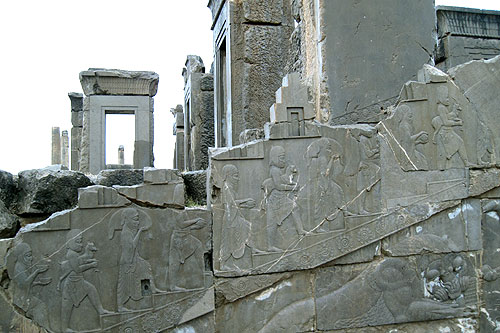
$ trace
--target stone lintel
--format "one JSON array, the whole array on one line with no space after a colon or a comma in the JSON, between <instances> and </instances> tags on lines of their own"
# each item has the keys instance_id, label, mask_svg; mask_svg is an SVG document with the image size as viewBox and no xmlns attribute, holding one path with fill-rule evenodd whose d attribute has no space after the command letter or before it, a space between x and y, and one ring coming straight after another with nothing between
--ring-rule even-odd
<instances>
[{"instance_id":1,"label":"stone lintel","mask_svg":"<svg viewBox=\"0 0 500 333\"><path fill-rule=\"evenodd\" d=\"M79 76L82 88L86 96L95 95L137 95L156 96L159 78L158 73L147 71L131 71L112 69L89 68L87 71L82 71Z\"/></svg>"}]
</instances>

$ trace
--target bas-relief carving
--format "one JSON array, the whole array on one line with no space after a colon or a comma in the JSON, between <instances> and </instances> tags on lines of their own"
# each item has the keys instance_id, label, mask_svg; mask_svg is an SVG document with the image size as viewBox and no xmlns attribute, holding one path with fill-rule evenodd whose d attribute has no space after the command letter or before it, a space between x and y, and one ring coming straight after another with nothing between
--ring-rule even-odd
<instances>
[{"instance_id":1,"label":"bas-relief carving","mask_svg":"<svg viewBox=\"0 0 500 333\"><path fill-rule=\"evenodd\" d=\"M388 145L394 154L402 169L406 171L419 170L443 170L455 168L490 166L494 158L491 133L484 121L484 116L471 105L451 79L445 73L439 72L438 78L432 76L429 83L417 82L411 82L406 85L401 94L398 106L393 110L388 119L381 122L378 127Z\"/></svg>"},{"instance_id":2,"label":"bas-relief carving","mask_svg":"<svg viewBox=\"0 0 500 333\"><path fill-rule=\"evenodd\" d=\"M7 267L10 277L14 284L13 303L25 311L27 316L43 327L50 327L47 305L40 299L40 289L52 282L52 278L46 277L44 273L50 268L50 261L47 259L42 259L33 263L33 255L31 247L22 241L14 247L6 258Z\"/></svg>"},{"instance_id":3,"label":"bas-relief carving","mask_svg":"<svg viewBox=\"0 0 500 333\"><path fill-rule=\"evenodd\" d=\"M420 256L413 259L387 258L377 262L355 266L325 268L318 273L316 280L316 302L318 321L318 329L322 330L383 325L388 324L465 316L477 312L474 265L477 258L469 259L465 253L440 256ZM340 284L335 281L345 281Z\"/></svg>"},{"instance_id":4,"label":"bas-relief carving","mask_svg":"<svg viewBox=\"0 0 500 333\"><path fill-rule=\"evenodd\" d=\"M216 152L211 164L212 204L214 215L214 268L218 276L234 276L312 268L353 252L377 241L397 231L427 219L432 215L457 204L450 201L443 204L431 204L425 199L408 203L405 207L395 206L387 210L382 206L381 197L380 137L372 126L354 126L332 127L317 125L322 138L292 138L285 140L272 140L248 144L248 149L254 144L263 145L264 158L230 158L232 152L226 149ZM377 253L377 246L369 253ZM233 233L227 233L230 227Z\"/></svg>"},{"instance_id":5,"label":"bas-relief carving","mask_svg":"<svg viewBox=\"0 0 500 333\"><path fill-rule=\"evenodd\" d=\"M41 326L55 332L78 331L124 331L135 326L140 331L158 331L192 320L213 310L213 290L207 289L212 283L211 274L205 267L205 255L210 249L209 212L200 210L146 209L132 205L125 208L109 208L77 209L57 215L47 221L23 231L19 246L9 252L9 263L8 272L13 281L12 286L17 304ZM59 221L68 214L68 229L61 229ZM42 256L37 261L33 261L31 249ZM159 330L155 328L153 317L158 317ZM55 223L51 230L52 219Z\"/></svg>"}]
</instances>

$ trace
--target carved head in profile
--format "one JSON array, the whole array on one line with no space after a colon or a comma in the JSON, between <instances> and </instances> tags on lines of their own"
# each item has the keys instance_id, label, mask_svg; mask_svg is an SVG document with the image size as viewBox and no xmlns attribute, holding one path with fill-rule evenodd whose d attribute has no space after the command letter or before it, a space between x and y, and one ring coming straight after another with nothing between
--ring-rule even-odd
<instances>
[{"instance_id":1,"label":"carved head in profile","mask_svg":"<svg viewBox=\"0 0 500 333\"><path fill-rule=\"evenodd\" d=\"M275 166L279 168L283 168L286 166L285 151L283 147L279 146L273 146L270 151L270 166Z\"/></svg>"},{"instance_id":2,"label":"carved head in profile","mask_svg":"<svg viewBox=\"0 0 500 333\"><path fill-rule=\"evenodd\" d=\"M442 85L437 88L437 96L438 102L439 102L445 105L449 105L449 93L448 88L446 85Z\"/></svg>"},{"instance_id":3,"label":"carved head in profile","mask_svg":"<svg viewBox=\"0 0 500 333\"><path fill-rule=\"evenodd\" d=\"M67 241L67 248L72 250L76 252L81 252L83 249L83 240L82 231L79 229L73 229L68 232L66 237Z\"/></svg>"},{"instance_id":4,"label":"carved head in profile","mask_svg":"<svg viewBox=\"0 0 500 333\"><path fill-rule=\"evenodd\" d=\"M27 266L31 266L32 264L33 259L32 254L32 250L30 246L28 244L24 243L20 243L15 247L13 251L14 257L16 261L22 263Z\"/></svg>"},{"instance_id":5,"label":"carved head in profile","mask_svg":"<svg viewBox=\"0 0 500 333\"><path fill-rule=\"evenodd\" d=\"M131 230L136 231L139 229L140 222L139 217L138 211L136 209L132 208L126 208L121 211L122 222L122 226L124 226Z\"/></svg>"},{"instance_id":6,"label":"carved head in profile","mask_svg":"<svg viewBox=\"0 0 500 333\"><path fill-rule=\"evenodd\" d=\"M230 184L232 187L236 188L238 184L239 178L239 173L237 167L232 164L226 164L222 169L222 176L224 183Z\"/></svg>"}]
</instances>

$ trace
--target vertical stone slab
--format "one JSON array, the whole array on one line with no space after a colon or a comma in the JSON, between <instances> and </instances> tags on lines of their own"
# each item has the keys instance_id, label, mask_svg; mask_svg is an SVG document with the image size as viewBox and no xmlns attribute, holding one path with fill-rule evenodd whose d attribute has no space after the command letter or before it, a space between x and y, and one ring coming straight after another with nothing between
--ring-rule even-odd
<instances>
[{"instance_id":1,"label":"vertical stone slab","mask_svg":"<svg viewBox=\"0 0 500 333\"><path fill-rule=\"evenodd\" d=\"M363 0L359 1L327 0L309 1L309 6L304 6L305 25L304 38L308 38L319 45L309 46L307 39L302 41L306 49L306 59L305 70L307 75L314 83L315 104L325 108L323 118L333 125L369 122L375 123L379 121L382 111L395 102L399 92L399 87L409 80L414 79L418 70L423 64L432 63L436 37L434 0L415 1L409 0Z\"/></svg>"},{"instance_id":2,"label":"vertical stone slab","mask_svg":"<svg viewBox=\"0 0 500 333\"><path fill-rule=\"evenodd\" d=\"M52 151L51 164L61 164L61 145L60 128L58 127L52 127Z\"/></svg>"},{"instance_id":3,"label":"vertical stone slab","mask_svg":"<svg viewBox=\"0 0 500 333\"><path fill-rule=\"evenodd\" d=\"M81 93L71 92L67 94L71 102L71 120L72 124L71 135L71 170L80 170L79 164L80 158L81 145L83 122L83 96Z\"/></svg>"}]
</instances>

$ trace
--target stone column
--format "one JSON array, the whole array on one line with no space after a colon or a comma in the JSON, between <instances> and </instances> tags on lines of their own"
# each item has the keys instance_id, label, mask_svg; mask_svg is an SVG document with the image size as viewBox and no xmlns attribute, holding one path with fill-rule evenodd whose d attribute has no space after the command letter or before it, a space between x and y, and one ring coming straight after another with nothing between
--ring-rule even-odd
<instances>
[{"instance_id":1,"label":"stone column","mask_svg":"<svg viewBox=\"0 0 500 333\"><path fill-rule=\"evenodd\" d=\"M71 120L72 124L71 133L71 170L80 170L80 159L81 145L83 125L83 96L81 93L71 92L67 94L71 102Z\"/></svg>"},{"instance_id":2,"label":"stone column","mask_svg":"<svg viewBox=\"0 0 500 333\"><path fill-rule=\"evenodd\" d=\"M67 168L69 169L69 137L67 129L62 131L61 142L61 164Z\"/></svg>"},{"instance_id":3,"label":"stone column","mask_svg":"<svg viewBox=\"0 0 500 333\"><path fill-rule=\"evenodd\" d=\"M176 137L176 141L174 151L174 158L173 165L174 169L184 170L184 116L183 109L182 105L178 105L174 108L171 108L171 113L175 116L175 121L173 131L173 133Z\"/></svg>"},{"instance_id":4,"label":"stone column","mask_svg":"<svg viewBox=\"0 0 500 333\"><path fill-rule=\"evenodd\" d=\"M124 157L124 146L122 145L120 145L118 149L118 163L119 165L123 165L125 164Z\"/></svg>"},{"instance_id":5,"label":"stone column","mask_svg":"<svg viewBox=\"0 0 500 333\"><path fill-rule=\"evenodd\" d=\"M206 169L208 166L208 147L214 147L214 134L213 117L214 105L213 82L213 75L205 72L205 68L202 60L199 56L193 55L188 55L183 73L185 83L184 92L185 101L184 108L184 169L189 171Z\"/></svg>"},{"instance_id":6,"label":"stone column","mask_svg":"<svg viewBox=\"0 0 500 333\"><path fill-rule=\"evenodd\" d=\"M159 77L155 72L136 72L120 70L96 69L90 69L80 73L80 80L85 96L84 106L85 106L82 140L81 163L86 163L83 171L95 174L106 168L105 155L105 120L106 114L133 114L135 118L135 135L133 167L138 169L153 166L153 96L156 95Z\"/></svg>"},{"instance_id":7,"label":"stone column","mask_svg":"<svg viewBox=\"0 0 500 333\"><path fill-rule=\"evenodd\" d=\"M52 153L51 164L53 165L57 164L61 164L61 145L60 128L58 127L52 127Z\"/></svg>"}]
</instances>

